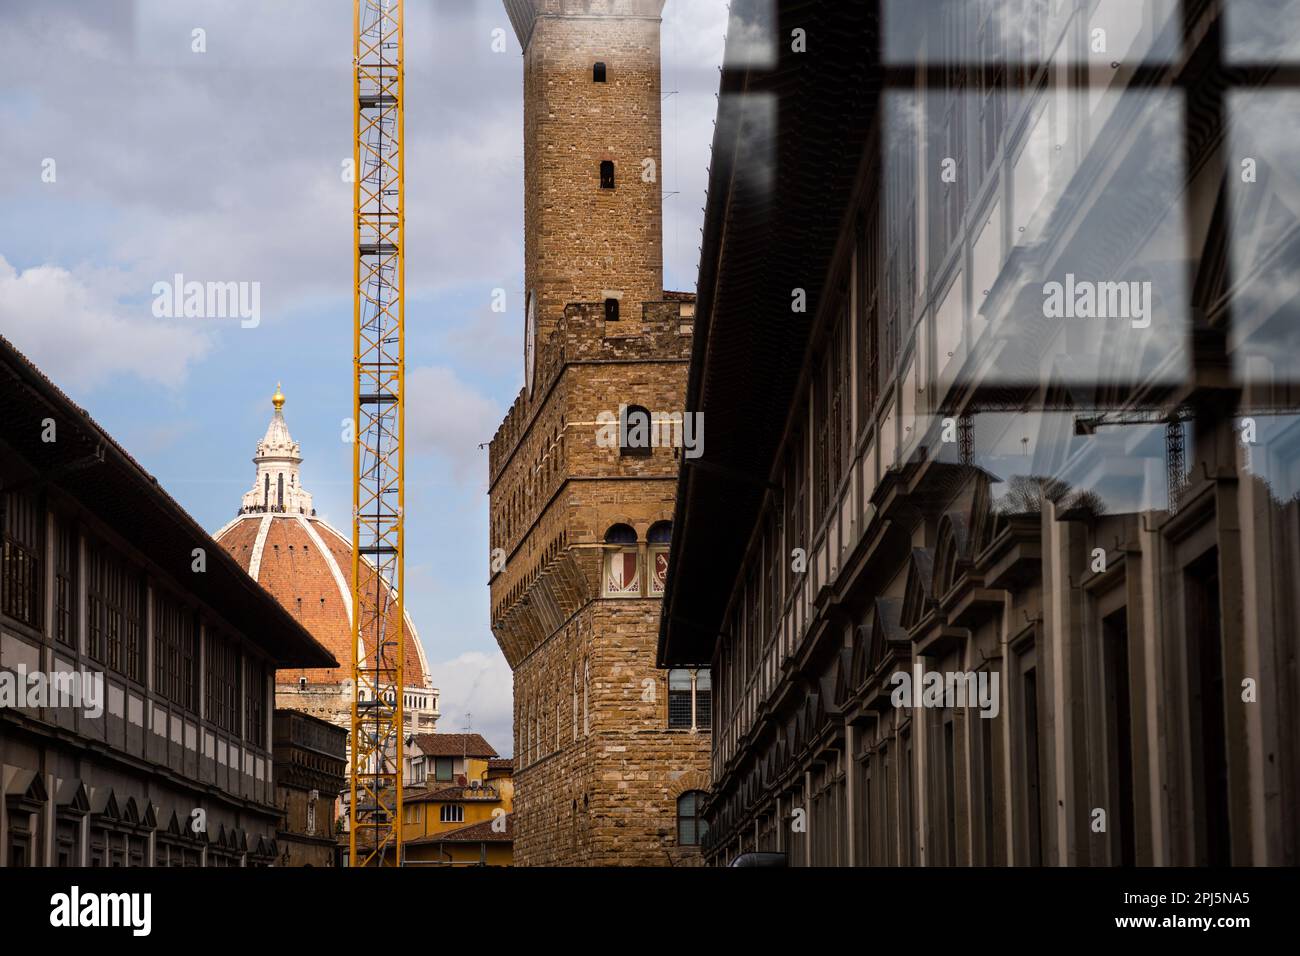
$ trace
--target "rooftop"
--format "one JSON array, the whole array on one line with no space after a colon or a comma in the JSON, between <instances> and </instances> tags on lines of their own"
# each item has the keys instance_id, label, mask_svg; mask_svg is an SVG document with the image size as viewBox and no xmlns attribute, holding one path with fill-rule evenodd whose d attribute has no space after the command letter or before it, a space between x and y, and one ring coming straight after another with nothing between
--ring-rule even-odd
<instances>
[{"instance_id":1,"label":"rooftop","mask_svg":"<svg viewBox=\"0 0 1300 956\"><path fill-rule=\"evenodd\" d=\"M167 574L177 586L202 601L271 657L278 667L338 667L336 659L245 571L160 485L130 454L5 338L0 340L0 446L29 463L36 473L31 479L32 486L54 487L69 495ZM54 422L58 441L43 442L40 424L47 417ZM204 551L207 570L202 574L192 573L193 549Z\"/></svg>"},{"instance_id":2,"label":"rooftop","mask_svg":"<svg viewBox=\"0 0 1300 956\"><path fill-rule=\"evenodd\" d=\"M493 826L496 820L487 820L449 831L404 841L405 845L424 845L448 842L485 842L508 843L513 842L513 813L506 813L503 818L505 828L503 832L498 829L494 830Z\"/></svg>"},{"instance_id":3,"label":"rooftop","mask_svg":"<svg viewBox=\"0 0 1300 956\"><path fill-rule=\"evenodd\" d=\"M417 749L426 756L443 757L497 758L497 753L480 734L472 733L427 733L415 735L414 742Z\"/></svg>"}]
</instances>

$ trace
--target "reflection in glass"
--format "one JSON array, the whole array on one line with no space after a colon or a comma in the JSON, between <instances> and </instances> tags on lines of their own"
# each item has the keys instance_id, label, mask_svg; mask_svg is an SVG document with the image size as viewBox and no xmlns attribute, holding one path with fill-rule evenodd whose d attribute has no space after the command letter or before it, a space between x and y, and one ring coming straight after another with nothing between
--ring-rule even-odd
<instances>
[{"instance_id":1,"label":"reflection in glass","mask_svg":"<svg viewBox=\"0 0 1300 956\"><path fill-rule=\"evenodd\" d=\"M1282 380L1296 382L1300 371L1294 357L1300 353L1300 161L1296 156L1294 128L1300 105L1299 92L1235 92L1229 95L1231 160L1228 172L1230 215L1227 240L1231 253L1231 325L1228 343L1237 382L1266 385ZM1211 321L1226 303L1223 293L1207 304Z\"/></svg>"}]
</instances>

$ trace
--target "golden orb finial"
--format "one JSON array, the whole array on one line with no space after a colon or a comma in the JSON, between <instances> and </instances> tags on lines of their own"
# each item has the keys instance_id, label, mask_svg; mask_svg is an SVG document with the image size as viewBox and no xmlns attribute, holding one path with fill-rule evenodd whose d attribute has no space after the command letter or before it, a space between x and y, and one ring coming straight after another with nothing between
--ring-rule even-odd
<instances>
[{"instance_id":1,"label":"golden orb finial","mask_svg":"<svg viewBox=\"0 0 1300 956\"><path fill-rule=\"evenodd\" d=\"M278 381L275 394L272 397L272 403L277 413L281 411L286 400L284 395L281 390L281 385Z\"/></svg>"}]
</instances>

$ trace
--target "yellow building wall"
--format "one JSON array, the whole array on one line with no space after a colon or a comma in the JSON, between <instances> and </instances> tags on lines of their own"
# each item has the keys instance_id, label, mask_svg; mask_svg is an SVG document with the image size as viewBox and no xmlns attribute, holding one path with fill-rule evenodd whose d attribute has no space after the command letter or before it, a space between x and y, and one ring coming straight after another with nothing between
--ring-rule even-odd
<instances>
[{"instance_id":1,"label":"yellow building wall","mask_svg":"<svg viewBox=\"0 0 1300 956\"><path fill-rule=\"evenodd\" d=\"M499 808L508 813L511 809L509 803L503 800L477 801L420 802L404 806L403 840L409 840L446 832L493 819L493 811ZM441 821L441 806L459 805L464 808L463 820L445 823Z\"/></svg>"}]
</instances>

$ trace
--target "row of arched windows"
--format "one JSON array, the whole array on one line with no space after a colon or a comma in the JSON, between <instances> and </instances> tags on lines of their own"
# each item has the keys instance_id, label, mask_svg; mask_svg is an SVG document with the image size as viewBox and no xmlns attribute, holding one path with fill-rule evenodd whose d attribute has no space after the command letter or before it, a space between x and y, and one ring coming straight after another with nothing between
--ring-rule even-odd
<instances>
[{"instance_id":1,"label":"row of arched windows","mask_svg":"<svg viewBox=\"0 0 1300 956\"><path fill-rule=\"evenodd\" d=\"M638 541L636 531L629 525L620 523L610 526L603 539L606 546L602 576L602 597L633 597L662 595L665 587L668 563L668 549L671 538L671 522L660 521L652 524L647 533L644 551ZM643 555L648 567L643 567Z\"/></svg>"},{"instance_id":2,"label":"row of arched windows","mask_svg":"<svg viewBox=\"0 0 1300 956\"><path fill-rule=\"evenodd\" d=\"M517 765L521 769L562 748L565 726L562 704L562 694L556 698L553 708L542 698L546 695L536 693L527 696L521 705L517 728ZM588 736L591 729L591 677L589 660L584 658L580 668L576 664L571 673L571 703L570 712L572 741L577 742L579 735Z\"/></svg>"},{"instance_id":3,"label":"row of arched windows","mask_svg":"<svg viewBox=\"0 0 1300 956\"><path fill-rule=\"evenodd\" d=\"M562 472L565 427L562 420L538 447L533 461L526 467L522 480L512 489L506 492L493 522L493 547L505 548L523 530L531 516L534 502L551 491Z\"/></svg>"},{"instance_id":4,"label":"row of arched windows","mask_svg":"<svg viewBox=\"0 0 1300 956\"><path fill-rule=\"evenodd\" d=\"M283 473L277 473L277 480L275 510L283 512L285 495L285 477ZM272 511L271 498L271 475L267 472L264 476L264 496L263 511ZM291 474L289 480L289 489L293 488L295 484L295 477Z\"/></svg>"}]
</instances>

